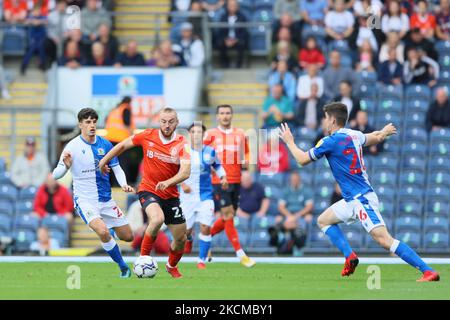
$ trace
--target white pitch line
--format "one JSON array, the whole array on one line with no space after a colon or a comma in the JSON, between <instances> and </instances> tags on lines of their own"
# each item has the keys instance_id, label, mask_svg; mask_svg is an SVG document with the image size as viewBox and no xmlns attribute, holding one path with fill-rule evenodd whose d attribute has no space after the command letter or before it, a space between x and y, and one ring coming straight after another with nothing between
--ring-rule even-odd
<instances>
[{"instance_id":1,"label":"white pitch line","mask_svg":"<svg viewBox=\"0 0 450 320\"><path fill-rule=\"evenodd\" d=\"M56 262L101 263L112 262L110 257L104 256L74 257L51 257L29 256L0 256L0 263L15 263L38 262ZM255 257L254 259L257 263L268 264L341 264L345 261L343 257ZM360 264L404 264L405 262L398 258L368 257L360 257ZM450 264L450 258L424 258L423 260L429 264ZM213 262L236 263L240 261L235 257L213 257ZM199 259L196 257L183 257L181 261L187 263L196 263ZM136 260L137 256L127 256L123 259L128 263L132 263ZM167 257L161 257L155 257L157 261L162 263L167 261Z\"/></svg>"}]
</instances>

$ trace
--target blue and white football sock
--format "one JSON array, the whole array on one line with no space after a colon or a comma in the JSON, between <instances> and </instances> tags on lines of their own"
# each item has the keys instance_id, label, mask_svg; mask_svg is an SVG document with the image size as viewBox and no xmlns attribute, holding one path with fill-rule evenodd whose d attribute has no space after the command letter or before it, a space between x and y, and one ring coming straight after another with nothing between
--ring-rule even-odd
<instances>
[{"instance_id":1,"label":"blue and white football sock","mask_svg":"<svg viewBox=\"0 0 450 320\"><path fill-rule=\"evenodd\" d=\"M102 241L102 246L107 253L109 254L113 261L117 263L119 266L121 270L127 269L129 268L128 266L123 259L122 255L121 254L120 249L113 237L109 242L103 243Z\"/></svg>"},{"instance_id":2,"label":"blue and white football sock","mask_svg":"<svg viewBox=\"0 0 450 320\"><path fill-rule=\"evenodd\" d=\"M422 273L429 270L434 270L426 264L418 255L415 251L406 244L396 239L395 239L393 243L390 248L390 252L394 253L407 263L413 267L420 270Z\"/></svg>"},{"instance_id":3,"label":"blue and white football sock","mask_svg":"<svg viewBox=\"0 0 450 320\"><path fill-rule=\"evenodd\" d=\"M199 259L203 262L205 262L207 258L208 252L210 248L212 236L210 235L204 235L200 233L198 237L199 239Z\"/></svg>"},{"instance_id":4,"label":"blue and white football sock","mask_svg":"<svg viewBox=\"0 0 450 320\"><path fill-rule=\"evenodd\" d=\"M340 228L337 224L332 225L324 227L321 229L330 239L333 244L344 254L345 258L347 258L353 251L350 245L342 232Z\"/></svg>"}]
</instances>

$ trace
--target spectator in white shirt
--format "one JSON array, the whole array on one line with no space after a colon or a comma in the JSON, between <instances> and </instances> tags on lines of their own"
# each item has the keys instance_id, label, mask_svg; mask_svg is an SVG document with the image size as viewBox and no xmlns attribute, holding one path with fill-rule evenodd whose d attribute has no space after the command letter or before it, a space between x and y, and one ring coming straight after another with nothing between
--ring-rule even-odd
<instances>
[{"instance_id":1,"label":"spectator in white shirt","mask_svg":"<svg viewBox=\"0 0 450 320\"><path fill-rule=\"evenodd\" d=\"M382 31L386 34L393 31L399 33L400 38L403 38L409 30L409 19L406 14L401 12L400 4L396 1L390 1L388 11L387 13L383 15L381 23Z\"/></svg>"},{"instance_id":2,"label":"spectator in white shirt","mask_svg":"<svg viewBox=\"0 0 450 320\"><path fill-rule=\"evenodd\" d=\"M334 10L329 11L325 16L325 20L326 32L330 40L345 40L351 35L353 31L353 27L355 22L354 17L349 11L345 10L345 0L334 0Z\"/></svg>"},{"instance_id":3,"label":"spectator in white shirt","mask_svg":"<svg viewBox=\"0 0 450 320\"><path fill-rule=\"evenodd\" d=\"M388 32L386 42L382 45L379 54L379 62L382 63L387 60L389 60L389 53L390 49L395 49L396 51L396 60L403 64L404 60L404 51L405 47L403 43L401 42L400 41L399 34L396 32Z\"/></svg>"},{"instance_id":4,"label":"spectator in white shirt","mask_svg":"<svg viewBox=\"0 0 450 320\"><path fill-rule=\"evenodd\" d=\"M205 52L203 42L198 38L193 35L193 26L190 22L186 22L181 25L181 41L173 46L173 51L179 53L183 58L186 66L191 67L199 67L203 66L205 59Z\"/></svg>"},{"instance_id":5,"label":"spectator in white shirt","mask_svg":"<svg viewBox=\"0 0 450 320\"><path fill-rule=\"evenodd\" d=\"M311 98L311 84L315 83L318 87L318 97L322 96L323 92L324 85L324 81L322 77L318 75L318 66L315 64L309 64L307 68L307 74L300 76L298 81L297 88L297 96L300 100L307 99Z\"/></svg>"}]
</instances>

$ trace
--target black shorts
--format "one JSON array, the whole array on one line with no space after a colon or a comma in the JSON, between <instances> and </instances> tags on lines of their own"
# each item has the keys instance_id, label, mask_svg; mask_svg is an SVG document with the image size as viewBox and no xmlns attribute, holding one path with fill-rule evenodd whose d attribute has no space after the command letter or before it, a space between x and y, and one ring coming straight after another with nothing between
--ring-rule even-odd
<instances>
[{"instance_id":1,"label":"black shorts","mask_svg":"<svg viewBox=\"0 0 450 320\"><path fill-rule=\"evenodd\" d=\"M229 184L228 189L223 191L221 184L214 184L213 186L215 203L216 207L216 211L224 207L228 207L228 206L232 205L235 211L236 211L239 205L240 191L240 184L237 183L233 184Z\"/></svg>"},{"instance_id":2,"label":"black shorts","mask_svg":"<svg viewBox=\"0 0 450 320\"><path fill-rule=\"evenodd\" d=\"M161 208L164 214L164 222L166 225L173 224L181 224L186 222L183 212L181 207L179 198L163 199L156 195L150 192L142 191L138 193L139 200L144 211L145 211L148 206L153 203L157 203Z\"/></svg>"}]
</instances>

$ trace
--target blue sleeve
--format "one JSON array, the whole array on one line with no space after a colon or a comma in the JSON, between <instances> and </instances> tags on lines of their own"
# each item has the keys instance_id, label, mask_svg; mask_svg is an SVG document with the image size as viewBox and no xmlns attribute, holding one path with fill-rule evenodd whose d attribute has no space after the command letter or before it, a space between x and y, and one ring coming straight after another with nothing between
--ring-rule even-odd
<instances>
[{"instance_id":1,"label":"blue sleeve","mask_svg":"<svg viewBox=\"0 0 450 320\"><path fill-rule=\"evenodd\" d=\"M120 164L119 161L117 157L115 157L111 159L109 163L109 167L114 167ZM105 139L107 145L106 149L107 154L113 147L113 146L111 142Z\"/></svg>"},{"instance_id":2,"label":"blue sleeve","mask_svg":"<svg viewBox=\"0 0 450 320\"><path fill-rule=\"evenodd\" d=\"M331 153L333 149L334 145L333 140L329 137L324 137L317 143L315 147L311 148L308 153L312 161L315 161L321 158L325 155L325 156Z\"/></svg>"}]
</instances>

